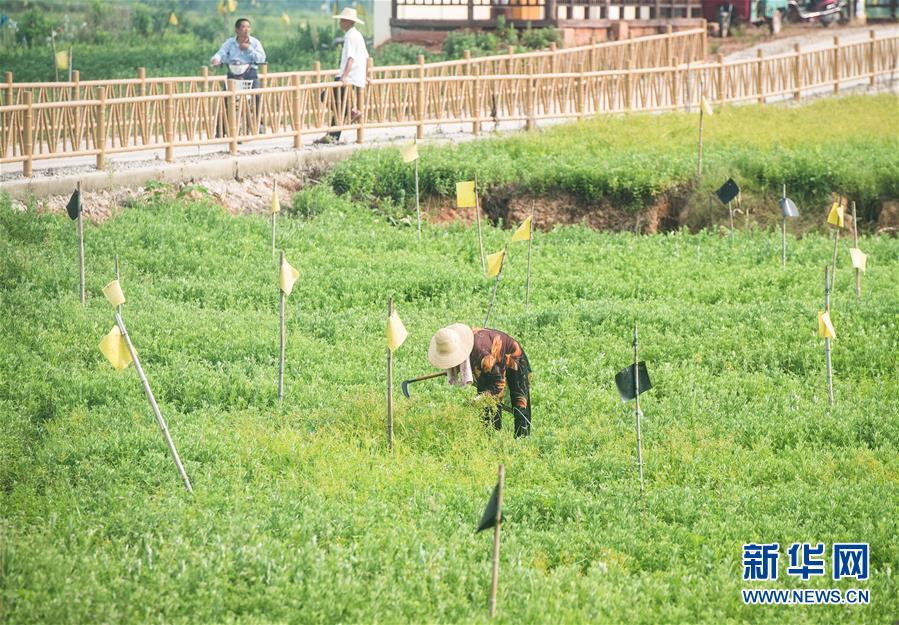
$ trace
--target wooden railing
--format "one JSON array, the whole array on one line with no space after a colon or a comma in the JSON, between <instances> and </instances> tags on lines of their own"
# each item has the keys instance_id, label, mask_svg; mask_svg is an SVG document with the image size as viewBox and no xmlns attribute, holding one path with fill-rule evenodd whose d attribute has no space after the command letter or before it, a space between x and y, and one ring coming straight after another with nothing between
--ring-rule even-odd
<instances>
[{"instance_id":1,"label":"wooden railing","mask_svg":"<svg viewBox=\"0 0 899 625\"><path fill-rule=\"evenodd\" d=\"M433 63L423 63L398 66L373 67L371 74L372 79L392 78L470 76L479 73L482 77L519 73L568 72L586 70L621 69L628 67L628 60L633 56L635 68L695 62L705 58L707 42L704 28L673 32L669 28L667 33L623 41L603 42L577 47L559 49L553 45L549 50L516 54L511 51L507 54L472 58L468 53L464 59ZM163 95L169 83L174 94L190 94L228 91L225 75L210 75L207 67L202 67L198 76L180 77L147 77L144 69L140 67L136 78L128 79L81 81L79 73L75 70L72 82L16 83L12 72L7 72L0 88L0 105L24 104L24 92L31 92L34 104L97 98L98 88L110 99ZM335 69L323 70L317 62L313 70L298 72L260 72L262 87L289 87L297 79L303 84L327 82L339 72Z\"/></svg>"},{"instance_id":2,"label":"wooden railing","mask_svg":"<svg viewBox=\"0 0 899 625\"><path fill-rule=\"evenodd\" d=\"M520 26L528 23L538 26L567 26L574 22L609 20L639 20L702 17L702 0L392 0L391 25L409 28L462 27L468 26L487 27L495 26L500 15L508 22Z\"/></svg>"},{"instance_id":3,"label":"wooden railing","mask_svg":"<svg viewBox=\"0 0 899 625\"><path fill-rule=\"evenodd\" d=\"M336 102L338 83L304 83L294 76L291 84L238 92L233 81L228 92L175 93L173 84L166 85L162 94L107 99L105 89L97 88L97 98L76 101L35 103L27 90L24 103L0 107L0 163L22 163L24 176L30 177L34 160L92 155L101 169L108 154L164 149L166 161L173 161L175 148L223 143L235 155L240 141L289 136L298 149L304 134L328 130L335 109L337 128L356 130L356 142L363 142L367 128L415 127L417 136L423 137L426 124L468 123L476 135L485 122L521 121L531 128L540 119L580 118L611 112L675 110L698 106L701 84L708 100L718 103L765 100L775 96L800 97L825 87L838 92L843 83L863 81L873 86L879 78L895 79L899 63L899 35L876 39L872 30L870 40L841 46L837 37L829 48L805 52L797 47L792 53L725 63L719 54L717 62L597 71L533 73L480 76L414 76L372 79L368 87L359 91L359 103ZM348 113L354 103L362 110L362 118L351 125Z\"/></svg>"}]
</instances>

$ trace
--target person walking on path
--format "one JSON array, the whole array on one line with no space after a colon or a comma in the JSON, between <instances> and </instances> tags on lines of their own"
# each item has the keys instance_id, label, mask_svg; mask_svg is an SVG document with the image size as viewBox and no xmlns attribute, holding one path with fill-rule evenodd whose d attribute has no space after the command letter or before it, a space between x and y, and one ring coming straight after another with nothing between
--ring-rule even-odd
<instances>
[{"instance_id":1,"label":"person walking on path","mask_svg":"<svg viewBox=\"0 0 899 625\"><path fill-rule=\"evenodd\" d=\"M531 411L530 392L531 370L527 356L518 341L509 335L498 330L486 328L472 328L465 324L457 323L441 329L432 336L428 351L428 360L434 366L446 370L449 383L458 386L475 383L479 397L490 397L496 401L497 407L485 406L484 421L499 430L501 426L501 417L503 409L510 410L501 404L507 385L511 398L511 409L514 419L514 433L516 437L529 436L531 425Z\"/></svg>"},{"instance_id":2,"label":"person walking on path","mask_svg":"<svg viewBox=\"0 0 899 625\"><path fill-rule=\"evenodd\" d=\"M340 20L340 27L344 34L339 73L334 79L342 84L335 88L331 112L331 126L337 125L341 112L350 108L349 124L354 124L361 116L362 103L358 101L359 88L365 87L367 75L368 53L363 36L355 24L365 24L358 17L355 8L345 7L340 14L332 17ZM335 143L341 137L341 130L335 130L314 142L321 144ZM322 102L326 99L328 93L322 92Z\"/></svg>"}]
</instances>

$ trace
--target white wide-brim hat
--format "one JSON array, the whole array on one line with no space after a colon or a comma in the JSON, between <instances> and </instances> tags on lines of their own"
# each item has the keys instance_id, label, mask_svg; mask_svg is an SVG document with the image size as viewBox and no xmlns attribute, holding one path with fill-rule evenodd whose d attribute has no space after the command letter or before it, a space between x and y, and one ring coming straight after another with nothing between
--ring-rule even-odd
<instances>
[{"instance_id":1,"label":"white wide-brim hat","mask_svg":"<svg viewBox=\"0 0 899 625\"><path fill-rule=\"evenodd\" d=\"M358 18L356 9L349 7L345 7L340 14L332 16L333 19L347 20L352 21L359 24L364 24L364 22Z\"/></svg>"},{"instance_id":2,"label":"white wide-brim hat","mask_svg":"<svg viewBox=\"0 0 899 625\"><path fill-rule=\"evenodd\" d=\"M457 323L441 329L434 334L430 342L428 353L428 360L433 366L443 369L448 369L459 365L469 358L473 345L474 337L472 329L467 324Z\"/></svg>"}]
</instances>

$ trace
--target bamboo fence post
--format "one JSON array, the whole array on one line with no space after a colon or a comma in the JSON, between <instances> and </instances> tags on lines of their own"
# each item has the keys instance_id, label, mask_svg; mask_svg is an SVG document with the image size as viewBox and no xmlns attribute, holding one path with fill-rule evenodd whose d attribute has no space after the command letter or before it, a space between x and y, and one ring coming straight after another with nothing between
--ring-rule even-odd
<instances>
[{"instance_id":1,"label":"bamboo fence post","mask_svg":"<svg viewBox=\"0 0 899 625\"><path fill-rule=\"evenodd\" d=\"M672 24L666 24L666 36L664 42L664 52L666 61L669 66L673 65L673 59L674 55L672 38L673 28Z\"/></svg>"},{"instance_id":2,"label":"bamboo fence post","mask_svg":"<svg viewBox=\"0 0 899 625\"><path fill-rule=\"evenodd\" d=\"M854 248L858 249L858 232L857 228L856 205L855 200L852 204L853 230ZM860 269L856 267L855 270L855 289L857 298L861 298L861 273Z\"/></svg>"},{"instance_id":3,"label":"bamboo fence post","mask_svg":"<svg viewBox=\"0 0 899 625\"><path fill-rule=\"evenodd\" d=\"M633 338L634 364L635 413L637 448L637 460L640 484L640 491L642 496L644 490L643 466L642 457L641 415L639 404L640 389L639 382L638 336L637 323L635 320Z\"/></svg>"},{"instance_id":4,"label":"bamboo fence post","mask_svg":"<svg viewBox=\"0 0 899 625\"><path fill-rule=\"evenodd\" d=\"M294 135L293 136L293 143L294 149L302 149L302 123L301 114L302 116L301 99L300 80L298 75L291 76L291 84L293 88L292 95L292 111Z\"/></svg>"},{"instance_id":5,"label":"bamboo fence post","mask_svg":"<svg viewBox=\"0 0 899 625\"><path fill-rule=\"evenodd\" d=\"M838 95L840 91L841 61L841 55L840 40L839 36L833 36L833 43L834 47L833 54L834 88L834 94Z\"/></svg>"},{"instance_id":6,"label":"bamboo fence post","mask_svg":"<svg viewBox=\"0 0 899 625\"><path fill-rule=\"evenodd\" d=\"M717 56L717 65L716 69L717 83L716 87L717 89L718 100L719 106L723 106L726 100L724 69L725 67L723 54L719 53Z\"/></svg>"},{"instance_id":7,"label":"bamboo fence post","mask_svg":"<svg viewBox=\"0 0 899 625\"><path fill-rule=\"evenodd\" d=\"M526 130L533 130L535 127L535 106L536 102L535 87L535 79L532 70L527 76L526 103L526 112L527 116L526 125Z\"/></svg>"},{"instance_id":8,"label":"bamboo fence post","mask_svg":"<svg viewBox=\"0 0 899 625\"><path fill-rule=\"evenodd\" d=\"M166 145L165 150L165 158L166 162L174 162L174 84L169 80L164 86L165 101L164 112L164 125L165 141Z\"/></svg>"},{"instance_id":9,"label":"bamboo fence post","mask_svg":"<svg viewBox=\"0 0 899 625\"><path fill-rule=\"evenodd\" d=\"M702 59L704 60L708 58L708 35L707 20L703 18L701 21L702 23L701 30L702 28L701 41L701 49Z\"/></svg>"},{"instance_id":10,"label":"bamboo fence post","mask_svg":"<svg viewBox=\"0 0 899 625\"><path fill-rule=\"evenodd\" d=\"M283 398L285 359L285 294L279 282L279 314L280 326L279 353L278 396L279 405L283 403ZM280 253L279 273L284 263L284 253L282 249Z\"/></svg>"},{"instance_id":11,"label":"bamboo fence post","mask_svg":"<svg viewBox=\"0 0 899 625\"><path fill-rule=\"evenodd\" d=\"M500 556L500 538L502 518L502 510L504 483L504 465L500 464L498 469L497 496L497 507L496 516L494 520L494 535L493 556L492 579L490 600L489 607L489 614L490 618L494 618L496 613L497 593L498 587Z\"/></svg>"},{"instance_id":12,"label":"bamboo fence post","mask_svg":"<svg viewBox=\"0 0 899 625\"><path fill-rule=\"evenodd\" d=\"M146 102L141 102L138 107L139 113L139 122L142 140L145 145L148 141L148 122L146 112ZM143 67L139 67L137 71L139 83L139 96L144 97L146 94L146 69Z\"/></svg>"},{"instance_id":13,"label":"bamboo fence post","mask_svg":"<svg viewBox=\"0 0 899 625\"><path fill-rule=\"evenodd\" d=\"M393 398L392 394L393 382L393 355L389 345L386 350L387 354L387 419L386 428L388 451L392 451L393 447ZM387 314L388 324L393 311L393 301L391 296L388 300L388 307Z\"/></svg>"},{"instance_id":14,"label":"bamboo fence post","mask_svg":"<svg viewBox=\"0 0 899 625\"><path fill-rule=\"evenodd\" d=\"M577 100L578 114L577 120L583 120L586 112L586 79L583 62L581 62L579 69Z\"/></svg>"},{"instance_id":15,"label":"bamboo fence post","mask_svg":"<svg viewBox=\"0 0 899 625\"><path fill-rule=\"evenodd\" d=\"M23 134L23 150L25 158L23 162L23 175L28 178L32 177L33 167L33 163L32 159L33 149L34 115L33 110L33 95L30 89L24 91L23 96L26 107L25 114Z\"/></svg>"},{"instance_id":16,"label":"bamboo fence post","mask_svg":"<svg viewBox=\"0 0 899 625\"><path fill-rule=\"evenodd\" d=\"M765 62L763 58L764 55L762 49L757 49L757 84L758 104L765 104Z\"/></svg>"},{"instance_id":17,"label":"bamboo fence post","mask_svg":"<svg viewBox=\"0 0 899 625\"><path fill-rule=\"evenodd\" d=\"M552 41L554 42L550 42L550 73L555 73L557 69L557 62L558 50L556 42Z\"/></svg>"},{"instance_id":18,"label":"bamboo fence post","mask_svg":"<svg viewBox=\"0 0 899 625\"><path fill-rule=\"evenodd\" d=\"M875 54L876 38L876 34L874 30L869 31L868 55L869 77L869 86L874 88L876 81L876 59Z\"/></svg>"},{"instance_id":19,"label":"bamboo fence post","mask_svg":"<svg viewBox=\"0 0 899 625\"><path fill-rule=\"evenodd\" d=\"M6 92L7 92L5 104L8 106L14 105L13 76L13 71L5 71Z\"/></svg>"},{"instance_id":20,"label":"bamboo fence post","mask_svg":"<svg viewBox=\"0 0 899 625\"><path fill-rule=\"evenodd\" d=\"M627 57L627 70L625 76L625 104L624 109L627 111L631 111L633 104L633 79L634 59L632 53L632 46L631 42L626 43Z\"/></svg>"},{"instance_id":21,"label":"bamboo fence post","mask_svg":"<svg viewBox=\"0 0 899 625\"><path fill-rule=\"evenodd\" d=\"M481 227L479 195L477 179L477 175L475 175L475 179L476 217L478 241L479 243L480 258L482 266L482 271L486 273L486 266L482 235Z\"/></svg>"},{"instance_id":22,"label":"bamboo fence post","mask_svg":"<svg viewBox=\"0 0 899 625\"><path fill-rule=\"evenodd\" d=\"M361 115L359 122L359 127L357 131L356 144L362 144L364 140L365 128L367 120L368 100L368 85L371 79L371 73L373 65L373 59L369 57L366 64L366 81L365 86L356 90L357 100L357 110L359 110Z\"/></svg>"},{"instance_id":23,"label":"bamboo fence post","mask_svg":"<svg viewBox=\"0 0 899 625\"><path fill-rule=\"evenodd\" d=\"M474 67L474 81L472 89L472 115L473 119L472 126L472 133L476 136L480 134L481 126L480 120L481 78L480 66L476 64Z\"/></svg>"},{"instance_id":24,"label":"bamboo fence post","mask_svg":"<svg viewBox=\"0 0 899 625\"><path fill-rule=\"evenodd\" d=\"M507 46L508 62L508 74L515 74L515 51L512 45Z\"/></svg>"},{"instance_id":25,"label":"bamboo fence post","mask_svg":"<svg viewBox=\"0 0 899 625\"><path fill-rule=\"evenodd\" d=\"M170 452L185 486L189 493L193 493L191 484L169 432L166 423L161 414L150 386L124 324L120 315L116 312L115 317L119 330L126 343L137 373L142 384L147 398L156 418Z\"/></svg>"},{"instance_id":26,"label":"bamboo fence post","mask_svg":"<svg viewBox=\"0 0 899 625\"><path fill-rule=\"evenodd\" d=\"M98 150L96 157L96 169L103 169L105 165L106 133L106 90L102 87L96 87L97 98L99 101L97 110L95 142L95 146Z\"/></svg>"},{"instance_id":27,"label":"bamboo fence post","mask_svg":"<svg viewBox=\"0 0 899 625\"><path fill-rule=\"evenodd\" d=\"M831 349L831 339L825 336L825 351L826 375L828 395L828 402L831 407L834 403L832 370ZM825 265L824 271L825 291L825 312L829 314L830 310L830 288L828 280L828 266Z\"/></svg>"},{"instance_id":28,"label":"bamboo fence post","mask_svg":"<svg viewBox=\"0 0 899 625\"><path fill-rule=\"evenodd\" d=\"M236 80L230 79L228 82L229 95L227 100L228 104L228 132L230 137L229 146L230 155L237 155L238 149L237 144L238 132L237 107L237 84Z\"/></svg>"},{"instance_id":29,"label":"bamboo fence post","mask_svg":"<svg viewBox=\"0 0 899 625\"><path fill-rule=\"evenodd\" d=\"M79 287L80 299L83 306L86 305L85 266L84 240L83 225L83 201L81 180L77 181L78 211L78 215L76 223L79 243Z\"/></svg>"},{"instance_id":30,"label":"bamboo fence post","mask_svg":"<svg viewBox=\"0 0 899 625\"><path fill-rule=\"evenodd\" d=\"M425 95L425 86L424 79L425 71L423 55L418 55L418 78L416 102L416 120L417 118L416 135L417 139L424 139L424 134Z\"/></svg>"},{"instance_id":31,"label":"bamboo fence post","mask_svg":"<svg viewBox=\"0 0 899 625\"><path fill-rule=\"evenodd\" d=\"M79 151L80 147L81 111L81 106L76 106L73 111L74 125L70 138L71 147L73 151ZM73 86L71 100L81 100L80 89L80 70L72 70L72 78Z\"/></svg>"},{"instance_id":32,"label":"bamboo fence post","mask_svg":"<svg viewBox=\"0 0 899 625\"><path fill-rule=\"evenodd\" d=\"M801 62L801 51L800 46L797 42L794 46L793 73L794 87L794 100L799 101L801 98L802 85Z\"/></svg>"}]
</instances>

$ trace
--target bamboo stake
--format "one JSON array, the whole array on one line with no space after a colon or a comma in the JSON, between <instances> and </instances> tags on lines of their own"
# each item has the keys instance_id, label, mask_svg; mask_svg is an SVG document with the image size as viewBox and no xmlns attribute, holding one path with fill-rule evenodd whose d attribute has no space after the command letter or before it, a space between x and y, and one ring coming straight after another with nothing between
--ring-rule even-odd
<instances>
[{"instance_id":1,"label":"bamboo stake","mask_svg":"<svg viewBox=\"0 0 899 625\"><path fill-rule=\"evenodd\" d=\"M414 168L415 166L415 187L416 209L417 216L418 238L421 242L421 216L420 209L419 186L419 169L418 164L419 158L416 158Z\"/></svg>"},{"instance_id":2,"label":"bamboo stake","mask_svg":"<svg viewBox=\"0 0 899 625\"><path fill-rule=\"evenodd\" d=\"M476 218L477 224L477 231L479 246L481 265L482 263L482 271L486 273L486 265L484 249L482 237L480 214L480 210L479 195L477 185L477 175L475 175Z\"/></svg>"},{"instance_id":3,"label":"bamboo stake","mask_svg":"<svg viewBox=\"0 0 899 625\"><path fill-rule=\"evenodd\" d=\"M276 257L275 256L276 236L276 212L272 211L271 218L271 234L272 258ZM277 196L277 182L274 182L273 187L273 194Z\"/></svg>"},{"instance_id":4,"label":"bamboo stake","mask_svg":"<svg viewBox=\"0 0 899 625\"><path fill-rule=\"evenodd\" d=\"M283 385L285 362L285 294L279 283L280 307L280 349L279 366L278 389L278 398L279 404L283 403ZM281 249L280 257L279 272L284 262L284 253Z\"/></svg>"},{"instance_id":5,"label":"bamboo stake","mask_svg":"<svg viewBox=\"0 0 899 625\"><path fill-rule=\"evenodd\" d=\"M784 212L782 215L782 268L785 268L786 264L786 248L787 244L786 235L786 224L787 218ZM784 183L782 197L785 201L786 197L786 186Z\"/></svg>"},{"instance_id":6,"label":"bamboo stake","mask_svg":"<svg viewBox=\"0 0 899 625\"><path fill-rule=\"evenodd\" d=\"M831 349L831 339L825 336L825 349L826 375L828 395L828 402L831 407L834 403L832 372ZM824 283L825 281L825 312L830 313L830 289L828 279L828 268L825 264Z\"/></svg>"},{"instance_id":7,"label":"bamboo stake","mask_svg":"<svg viewBox=\"0 0 899 625\"><path fill-rule=\"evenodd\" d=\"M498 470L497 505L496 516L494 522L494 539L493 558L492 581L489 609L489 614L490 618L494 618L496 613L496 607L499 573L500 551L500 537L502 518L502 510L504 483L504 465L500 464Z\"/></svg>"},{"instance_id":8,"label":"bamboo stake","mask_svg":"<svg viewBox=\"0 0 899 625\"><path fill-rule=\"evenodd\" d=\"M79 264L80 286L80 297L82 305L86 305L85 270L83 219L82 215L83 211L82 208L83 204L82 200L81 183L80 181L77 182L78 200L78 209L77 228L79 243Z\"/></svg>"},{"instance_id":9,"label":"bamboo stake","mask_svg":"<svg viewBox=\"0 0 899 625\"><path fill-rule=\"evenodd\" d=\"M386 423L388 451L392 451L393 445L393 398L392 394L393 382L393 356L389 346L387 348L387 425ZM392 296L388 300L388 308L387 312L388 324L393 311Z\"/></svg>"},{"instance_id":10,"label":"bamboo stake","mask_svg":"<svg viewBox=\"0 0 899 625\"><path fill-rule=\"evenodd\" d=\"M858 249L858 232L857 227L856 204L854 200L852 203L853 231L854 243L854 248ZM861 272L859 268L855 268L855 289L857 297L860 299L861 295Z\"/></svg>"},{"instance_id":11,"label":"bamboo stake","mask_svg":"<svg viewBox=\"0 0 899 625\"><path fill-rule=\"evenodd\" d=\"M115 263L114 267L115 275L115 280L120 282L119 258L118 254L115 254L115 260L114 258ZM117 311L121 316L122 310L122 306L120 303L117 307Z\"/></svg>"},{"instance_id":12,"label":"bamboo stake","mask_svg":"<svg viewBox=\"0 0 899 625\"><path fill-rule=\"evenodd\" d=\"M528 250L527 261L526 299L526 315L528 311L529 301L529 293L531 277L531 255L532 241L534 229L533 220L533 209L531 215L531 220L529 228Z\"/></svg>"},{"instance_id":13,"label":"bamboo stake","mask_svg":"<svg viewBox=\"0 0 899 625\"><path fill-rule=\"evenodd\" d=\"M830 285L830 289L833 290L835 283L835 273L838 251L838 247L840 236L841 230L838 226L834 240L834 246L832 258L831 271L830 279L831 279Z\"/></svg>"},{"instance_id":14,"label":"bamboo stake","mask_svg":"<svg viewBox=\"0 0 899 625\"><path fill-rule=\"evenodd\" d=\"M638 347L638 336L637 323L635 320L633 338L634 360L634 377L635 399L635 413L637 446L637 459L640 483L640 491L642 496L644 490L642 451L641 422L641 413L639 405L639 398L640 390L639 386Z\"/></svg>"},{"instance_id":15,"label":"bamboo stake","mask_svg":"<svg viewBox=\"0 0 899 625\"><path fill-rule=\"evenodd\" d=\"M732 242L734 234L733 215L733 207L732 202L728 202L729 219L730 231L729 236Z\"/></svg>"},{"instance_id":16,"label":"bamboo stake","mask_svg":"<svg viewBox=\"0 0 899 625\"><path fill-rule=\"evenodd\" d=\"M484 324L486 328L489 318L495 299L499 282L501 278L506 257L506 249L505 247L499 270L496 277L493 288L491 297L485 317Z\"/></svg>"},{"instance_id":17,"label":"bamboo stake","mask_svg":"<svg viewBox=\"0 0 899 625\"><path fill-rule=\"evenodd\" d=\"M139 359L128 334L125 326L120 315L116 311L115 318L121 334L125 341L148 400L156 418L158 424L162 432L170 452L185 486L189 493L193 493L191 484L169 432L166 424L161 414L148 381L141 366Z\"/></svg>"},{"instance_id":18,"label":"bamboo stake","mask_svg":"<svg viewBox=\"0 0 899 625\"><path fill-rule=\"evenodd\" d=\"M698 141L698 151L697 174L697 178L701 178L702 174L703 139L703 129L704 115L703 98L704 94L703 87L703 82L700 77L700 81L699 93L700 97L699 108L699 118Z\"/></svg>"}]
</instances>

